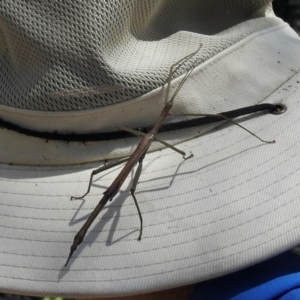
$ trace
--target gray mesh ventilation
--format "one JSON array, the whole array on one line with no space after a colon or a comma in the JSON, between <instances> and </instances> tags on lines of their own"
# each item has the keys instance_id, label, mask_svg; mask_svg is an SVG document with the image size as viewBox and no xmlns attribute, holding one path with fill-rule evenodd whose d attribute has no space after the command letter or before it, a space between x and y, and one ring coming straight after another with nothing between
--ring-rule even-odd
<instances>
[{"instance_id":1,"label":"gray mesh ventilation","mask_svg":"<svg viewBox=\"0 0 300 300\"><path fill-rule=\"evenodd\" d=\"M277 24L268 0L247 1L235 0L193 0L189 1L173 0L153 0L67 1L21 1L1 0L0 8L0 104L17 108L45 111L57 111L84 110L114 104L137 97L162 85L166 80L170 65L197 48L200 43L204 44L198 56L199 63L210 58L255 31ZM189 65L181 67L176 76L182 74ZM220 15L223 20L220 24Z\"/></svg>"}]
</instances>

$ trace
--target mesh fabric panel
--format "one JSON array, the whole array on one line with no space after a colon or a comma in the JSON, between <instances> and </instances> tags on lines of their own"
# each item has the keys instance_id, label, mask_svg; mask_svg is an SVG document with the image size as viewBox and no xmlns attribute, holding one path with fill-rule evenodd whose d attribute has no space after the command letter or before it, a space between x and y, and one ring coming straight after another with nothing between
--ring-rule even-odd
<instances>
[{"instance_id":1,"label":"mesh fabric panel","mask_svg":"<svg viewBox=\"0 0 300 300\"><path fill-rule=\"evenodd\" d=\"M198 48L201 42L203 46L197 57L200 64L255 31L272 26L276 23L269 0L244 1L238 0L192 0L188 1L174 0L147 0L57 1L20 1L2 0L0 6L0 105L24 109L44 111L59 111L82 110L110 105L137 97L160 86L166 81L170 65ZM175 77L180 75L190 66L186 65L178 69Z\"/></svg>"}]
</instances>

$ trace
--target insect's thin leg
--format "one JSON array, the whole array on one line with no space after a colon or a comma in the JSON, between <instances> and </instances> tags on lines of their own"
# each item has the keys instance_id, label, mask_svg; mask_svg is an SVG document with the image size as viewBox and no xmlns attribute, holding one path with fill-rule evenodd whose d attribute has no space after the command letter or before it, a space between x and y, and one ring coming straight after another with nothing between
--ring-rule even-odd
<instances>
[{"instance_id":1,"label":"insect's thin leg","mask_svg":"<svg viewBox=\"0 0 300 300\"><path fill-rule=\"evenodd\" d=\"M202 46L202 43L199 48L194 52L188 55L172 65L170 69L168 78L167 83L167 89L166 93L165 102L166 104L169 100L169 96L171 84L172 77L175 71L186 61L187 61L197 53L199 53L198 52ZM184 77L175 91L172 96L171 98L172 102L173 100L177 94L188 77L193 70L196 64L195 62L194 62L191 69L187 72L185 73Z\"/></svg>"},{"instance_id":2,"label":"insect's thin leg","mask_svg":"<svg viewBox=\"0 0 300 300\"><path fill-rule=\"evenodd\" d=\"M245 127L238 123L232 119L225 116L221 114L178 114L181 116L194 116L211 117L216 117L221 119L226 120L233 123L234 124L238 126L249 133L253 136L260 140L261 142L266 143L275 143L275 140L268 141L264 140L255 134ZM173 115L175 114L171 114L169 115Z\"/></svg>"},{"instance_id":3,"label":"insect's thin leg","mask_svg":"<svg viewBox=\"0 0 300 300\"><path fill-rule=\"evenodd\" d=\"M142 235L143 223L142 215L139 207L138 204L137 200L135 196L135 191L141 174L143 165L143 160L146 154L148 149L146 149L146 150L142 155L139 160L138 168L137 169L135 173L131 189L130 190L132 196L134 200L138 213L140 220L140 233L138 239L139 240L141 240Z\"/></svg>"},{"instance_id":4,"label":"insect's thin leg","mask_svg":"<svg viewBox=\"0 0 300 300\"><path fill-rule=\"evenodd\" d=\"M164 141L159 139L156 136L155 140L160 143L173 150L176 152L177 152L182 155L184 160L186 160L193 157L195 155L191 154L190 155L186 157L186 152L185 152L170 144Z\"/></svg>"},{"instance_id":5,"label":"insect's thin leg","mask_svg":"<svg viewBox=\"0 0 300 300\"><path fill-rule=\"evenodd\" d=\"M172 65L171 64L167 81L167 87L165 99L165 103L167 103L169 101L169 97L171 84L172 77L174 73L183 63L187 61L192 57L198 53L202 46L202 44L200 44L199 48L194 52L184 57ZM191 69L186 73L179 86L174 93L172 97L172 99L175 98L175 97L185 81L194 68L195 67L195 63L194 63Z\"/></svg>"},{"instance_id":6,"label":"insect's thin leg","mask_svg":"<svg viewBox=\"0 0 300 300\"><path fill-rule=\"evenodd\" d=\"M185 152L166 142L155 137L154 140L170 148L176 152L177 152L182 155L185 160L190 158L193 157L193 154L192 154L187 157ZM147 135L145 133L138 131L124 126L120 126L119 124L118 128L124 131L126 131L132 133L134 135L143 136Z\"/></svg>"},{"instance_id":7,"label":"insect's thin leg","mask_svg":"<svg viewBox=\"0 0 300 300\"><path fill-rule=\"evenodd\" d=\"M142 236L143 222L142 215L138 205L138 203L134 194L135 190L131 189L130 192L131 190L131 194L134 200L136 207L137 208L140 221L140 232L139 236L137 240L139 240L140 241Z\"/></svg>"},{"instance_id":8,"label":"insect's thin leg","mask_svg":"<svg viewBox=\"0 0 300 300\"><path fill-rule=\"evenodd\" d=\"M71 200L76 199L83 199L90 191L90 190L92 183L93 176L101 172L106 170L123 163L127 161L129 159L127 158L120 160L116 162L108 164L92 171L90 177L89 183L87 191L84 195L80 196L77 197L73 196L70 198Z\"/></svg>"}]
</instances>

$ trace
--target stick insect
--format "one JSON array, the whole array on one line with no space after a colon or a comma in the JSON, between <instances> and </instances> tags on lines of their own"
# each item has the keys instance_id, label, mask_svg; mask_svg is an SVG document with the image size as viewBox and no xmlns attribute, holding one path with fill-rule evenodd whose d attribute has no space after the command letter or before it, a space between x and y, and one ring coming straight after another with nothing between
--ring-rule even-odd
<instances>
[{"instance_id":1,"label":"stick insect","mask_svg":"<svg viewBox=\"0 0 300 300\"><path fill-rule=\"evenodd\" d=\"M136 135L142 135L143 137L129 158L126 158L92 171L87 191L84 195L77 197L72 196L71 199L83 199L90 191L93 176L105 170L126 162L126 163L111 185L105 191L102 198L82 227L75 236L70 251L68 258L65 264L66 267L73 254L82 242L89 228L108 201L112 201L113 199L120 189L123 183L135 165L138 163L138 167L135 173L132 185L130 191L137 209L140 221L140 232L138 240L141 240L143 225L142 215L135 196L135 192L138 181L142 171L142 166L143 160L149 148L154 140L155 140L169 147L182 155L184 159L189 159L194 155L192 154L186 157L186 153L167 143L158 139L156 135L166 117L171 114L170 111L173 105L176 96L197 64L197 61L193 62L189 71L185 73L185 74L172 96L169 99L171 82L174 71L198 53L202 46L201 44L197 50L181 59L171 66L167 82L167 86L165 100L165 105L161 112L161 114L152 128L147 134L127 128L128 127L118 126L120 130L124 130ZM239 124L228 118L222 115L194 114L196 116L213 116L230 121L252 134L263 142L272 143L275 141L264 141L254 134Z\"/></svg>"}]
</instances>

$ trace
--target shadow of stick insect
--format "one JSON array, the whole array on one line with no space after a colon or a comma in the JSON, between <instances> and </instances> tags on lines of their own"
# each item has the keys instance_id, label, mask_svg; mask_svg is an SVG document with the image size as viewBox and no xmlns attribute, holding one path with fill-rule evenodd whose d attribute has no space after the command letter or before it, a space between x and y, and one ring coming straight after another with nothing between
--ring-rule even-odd
<instances>
[{"instance_id":1,"label":"shadow of stick insect","mask_svg":"<svg viewBox=\"0 0 300 300\"><path fill-rule=\"evenodd\" d=\"M181 59L171 66L168 77L165 101L165 105L161 112L161 114L152 128L147 134L121 126L118 128L136 135L143 135L143 137L130 157L104 166L98 169L92 171L87 191L85 194L79 197L71 197L71 199L83 199L90 191L93 176L103 171L118 165L122 163L126 163L120 172L112 183L103 194L102 198L82 227L75 236L73 243L70 249L70 253L65 265L66 267L73 254L82 242L89 228L108 201L112 201L113 199L120 189L123 183L135 165L138 163L138 167L135 173L132 185L130 191L135 203L138 213L140 221L140 232L138 240L141 240L143 225L143 219L135 196L135 192L138 181L142 171L142 166L143 160L149 148L154 140L161 143L179 153L186 159L192 158L193 154L187 157L186 158L186 153L167 143L156 138L157 133L166 117L171 114L170 111L173 105L174 99L189 76L197 64L197 60L192 63L192 67L185 74L172 96L169 99L172 76L176 70L199 52L202 46L202 43L197 50ZM241 127L262 141L268 143L272 143L275 141L264 141L242 126L231 119L220 114L213 115L203 114L194 114L194 116L213 116L217 118L228 120Z\"/></svg>"}]
</instances>

